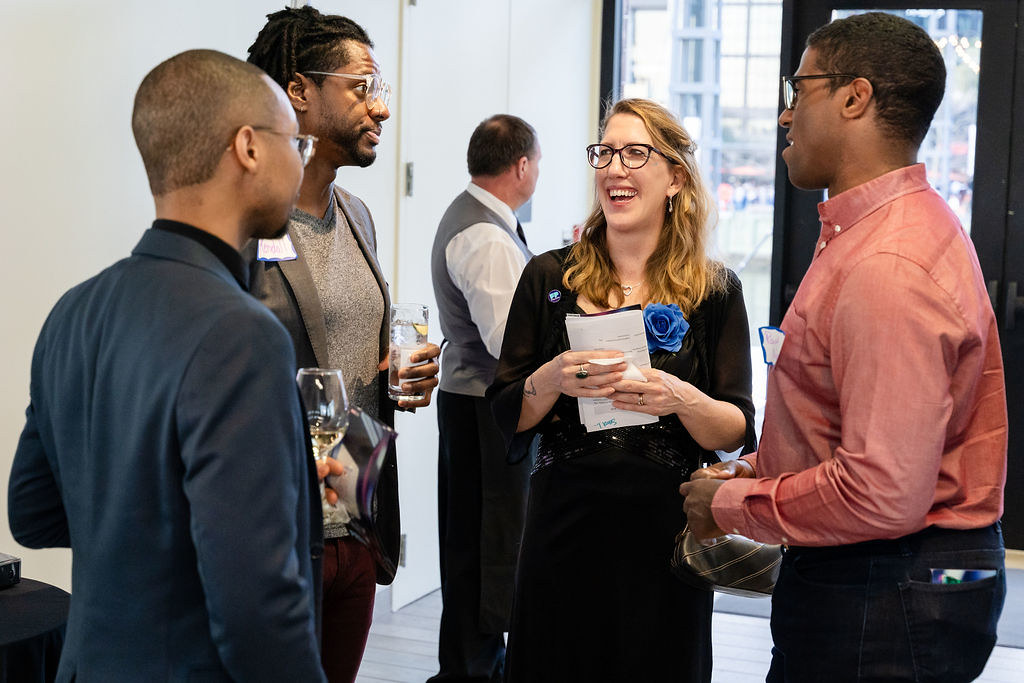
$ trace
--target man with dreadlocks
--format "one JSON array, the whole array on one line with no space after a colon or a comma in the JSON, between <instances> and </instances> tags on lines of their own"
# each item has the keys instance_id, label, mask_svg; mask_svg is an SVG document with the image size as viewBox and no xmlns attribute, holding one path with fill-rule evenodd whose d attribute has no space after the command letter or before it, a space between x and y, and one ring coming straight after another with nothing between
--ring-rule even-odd
<instances>
[{"instance_id":1,"label":"man with dreadlocks","mask_svg":"<svg viewBox=\"0 0 1024 683\"><path fill-rule=\"evenodd\" d=\"M293 336L298 366L341 368L350 400L366 412L392 424L395 405L386 395L386 378L382 376L388 345L389 289L377 261L375 227L365 203L333 183L340 166L369 166L375 159L383 122L389 118L390 86L383 80L370 38L362 27L345 17L322 14L311 6L274 12L249 49L249 61L264 69L285 90L303 133L318 137L317 152L308 166L285 238L252 245L252 291L270 307ZM335 513L325 516L321 659L331 682L354 681L370 627L376 582L391 583L393 570L375 564L367 548L347 532L346 519ZM393 458L378 482L378 526L386 555L397 562L399 539L397 473ZM430 345L412 355L411 362L426 361L420 366L403 368L400 375L408 392L426 395L422 401L398 401L398 408L426 406L437 382L439 347Z\"/></svg>"}]
</instances>

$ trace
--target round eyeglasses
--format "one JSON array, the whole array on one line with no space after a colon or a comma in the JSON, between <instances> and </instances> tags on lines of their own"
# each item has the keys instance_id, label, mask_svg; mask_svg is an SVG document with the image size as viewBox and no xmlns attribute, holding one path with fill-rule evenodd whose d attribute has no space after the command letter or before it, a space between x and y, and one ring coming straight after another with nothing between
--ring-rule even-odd
<instances>
[{"instance_id":1,"label":"round eyeglasses","mask_svg":"<svg viewBox=\"0 0 1024 683\"><path fill-rule=\"evenodd\" d=\"M267 132L292 138L302 162L304 168L314 156L315 149L315 145L318 140L317 136L309 135L297 135L275 130L271 127L257 126L252 126L253 130Z\"/></svg>"},{"instance_id":2,"label":"round eyeglasses","mask_svg":"<svg viewBox=\"0 0 1024 683\"><path fill-rule=\"evenodd\" d=\"M659 154L672 164L677 163L652 145L637 143L629 144L617 149L607 145L598 143L590 145L586 148L590 165L596 169L602 169L610 165L614 156L618 154L621 162L624 167L635 170L644 166L648 161L652 152Z\"/></svg>"},{"instance_id":3,"label":"round eyeglasses","mask_svg":"<svg viewBox=\"0 0 1024 683\"><path fill-rule=\"evenodd\" d=\"M857 76L851 74L834 73L830 74L820 74L800 76L781 76L784 103L786 109L791 110L795 108L799 91L795 85L802 80L828 79L839 78L857 79Z\"/></svg>"},{"instance_id":4,"label":"round eyeglasses","mask_svg":"<svg viewBox=\"0 0 1024 683\"><path fill-rule=\"evenodd\" d=\"M368 109L373 109L379 101L384 108L388 107L392 91L391 86L378 74L352 74L318 71L305 71L304 74L338 77L363 81L362 85L356 87L363 88L362 93Z\"/></svg>"}]
</instances>

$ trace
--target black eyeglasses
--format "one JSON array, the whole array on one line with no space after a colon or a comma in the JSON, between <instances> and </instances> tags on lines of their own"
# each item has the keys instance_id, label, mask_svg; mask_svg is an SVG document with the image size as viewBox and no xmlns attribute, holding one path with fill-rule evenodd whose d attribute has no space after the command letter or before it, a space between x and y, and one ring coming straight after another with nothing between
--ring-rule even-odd
<instances>
[{"instance_id":1,"label":"black eyeglasses","mask_svg":"<svg viewBox=\"0 0 1024 683\"><path fill-rule=\"evenodd\" d=\"M798 91L795 85L800 81L804 80L821 79L844 78L852 79L859 78L855 75L851 74L832 73L834 74L822 74L799 76L781 76L783 98L786 109L792 110L796 106Z\"/></svg>"},{"instance_id":2,"label":"black eyeglasses","mask_svg":"<svg viewBox=\"0 0 1024 683\"><path fill-rule=\"evenodd\" d=\"M614 156L618 154L621 162L624 167L635 170L644 166L648 161L652 152L657 153L674 165L675 161L656 148L647 144L637 143L629 144L617 149L607 145L598 143L590 145L586 148L590 165L596 169L601 169L610 165Z\"/></svg>"}]
</instances>

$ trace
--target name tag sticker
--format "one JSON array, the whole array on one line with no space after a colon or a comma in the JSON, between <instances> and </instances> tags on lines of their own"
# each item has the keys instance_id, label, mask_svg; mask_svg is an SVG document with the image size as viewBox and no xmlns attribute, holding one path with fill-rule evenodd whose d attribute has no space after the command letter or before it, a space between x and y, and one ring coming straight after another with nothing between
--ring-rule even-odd
<instances>
[{"instance_id":1,"label":"name tag sticker","mask_svg":"<svg viewBox=\"0 0 1024 683\"><path fill-rule=\"evenodd\" d=\"M769 366L774 366L781 352L785 338L785 332L776 327L768 326L761 326L759 330L764 361Z\"/></svg>"},{"instance_id":2,"label":"name tag sticker","mask_svg":"<svg viewBox=\"0 0 1024 683\"><path fill-rule=\"evenodd\" d=\"M258 240L257 259L261 261L287 261L297 259L297 253L289 235L285 234L284 236L278 239L262 239Z\"/></svg>"},{"instance_id":3,"label":"name tag sticker","mask_svg":"<svg viewBox=\"0 0 1024 683\"><path fill-rule=\"evenodd\" d=\"M998 570L990 569L933 569L931 571L931 584L951 585L974 582L996 576Z\"/></svg>"}]
</instances>

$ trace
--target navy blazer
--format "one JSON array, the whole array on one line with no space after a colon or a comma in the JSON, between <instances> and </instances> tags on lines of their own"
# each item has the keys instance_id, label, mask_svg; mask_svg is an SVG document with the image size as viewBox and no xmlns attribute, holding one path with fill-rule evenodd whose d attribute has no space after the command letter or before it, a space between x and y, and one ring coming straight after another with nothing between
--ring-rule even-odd
<instances>
[{"instance_id":1,"label":"navy blazer","mask_svg":"<svg viewBox=\"0 0 1024 683\"><path fill-rule=\"evenodd\" d=\"M9 517L14 538L28 547L70 546L73 552L71 607L58 681L323 680L315 638L310 550L311 510L305 430L294 381L294 354L289 336L273 315L248 294L213 253L187 236L148 229L131 255L62 296L42 329L32 360L30 405L10 476Z\"/></svg>"}]
</instances>

